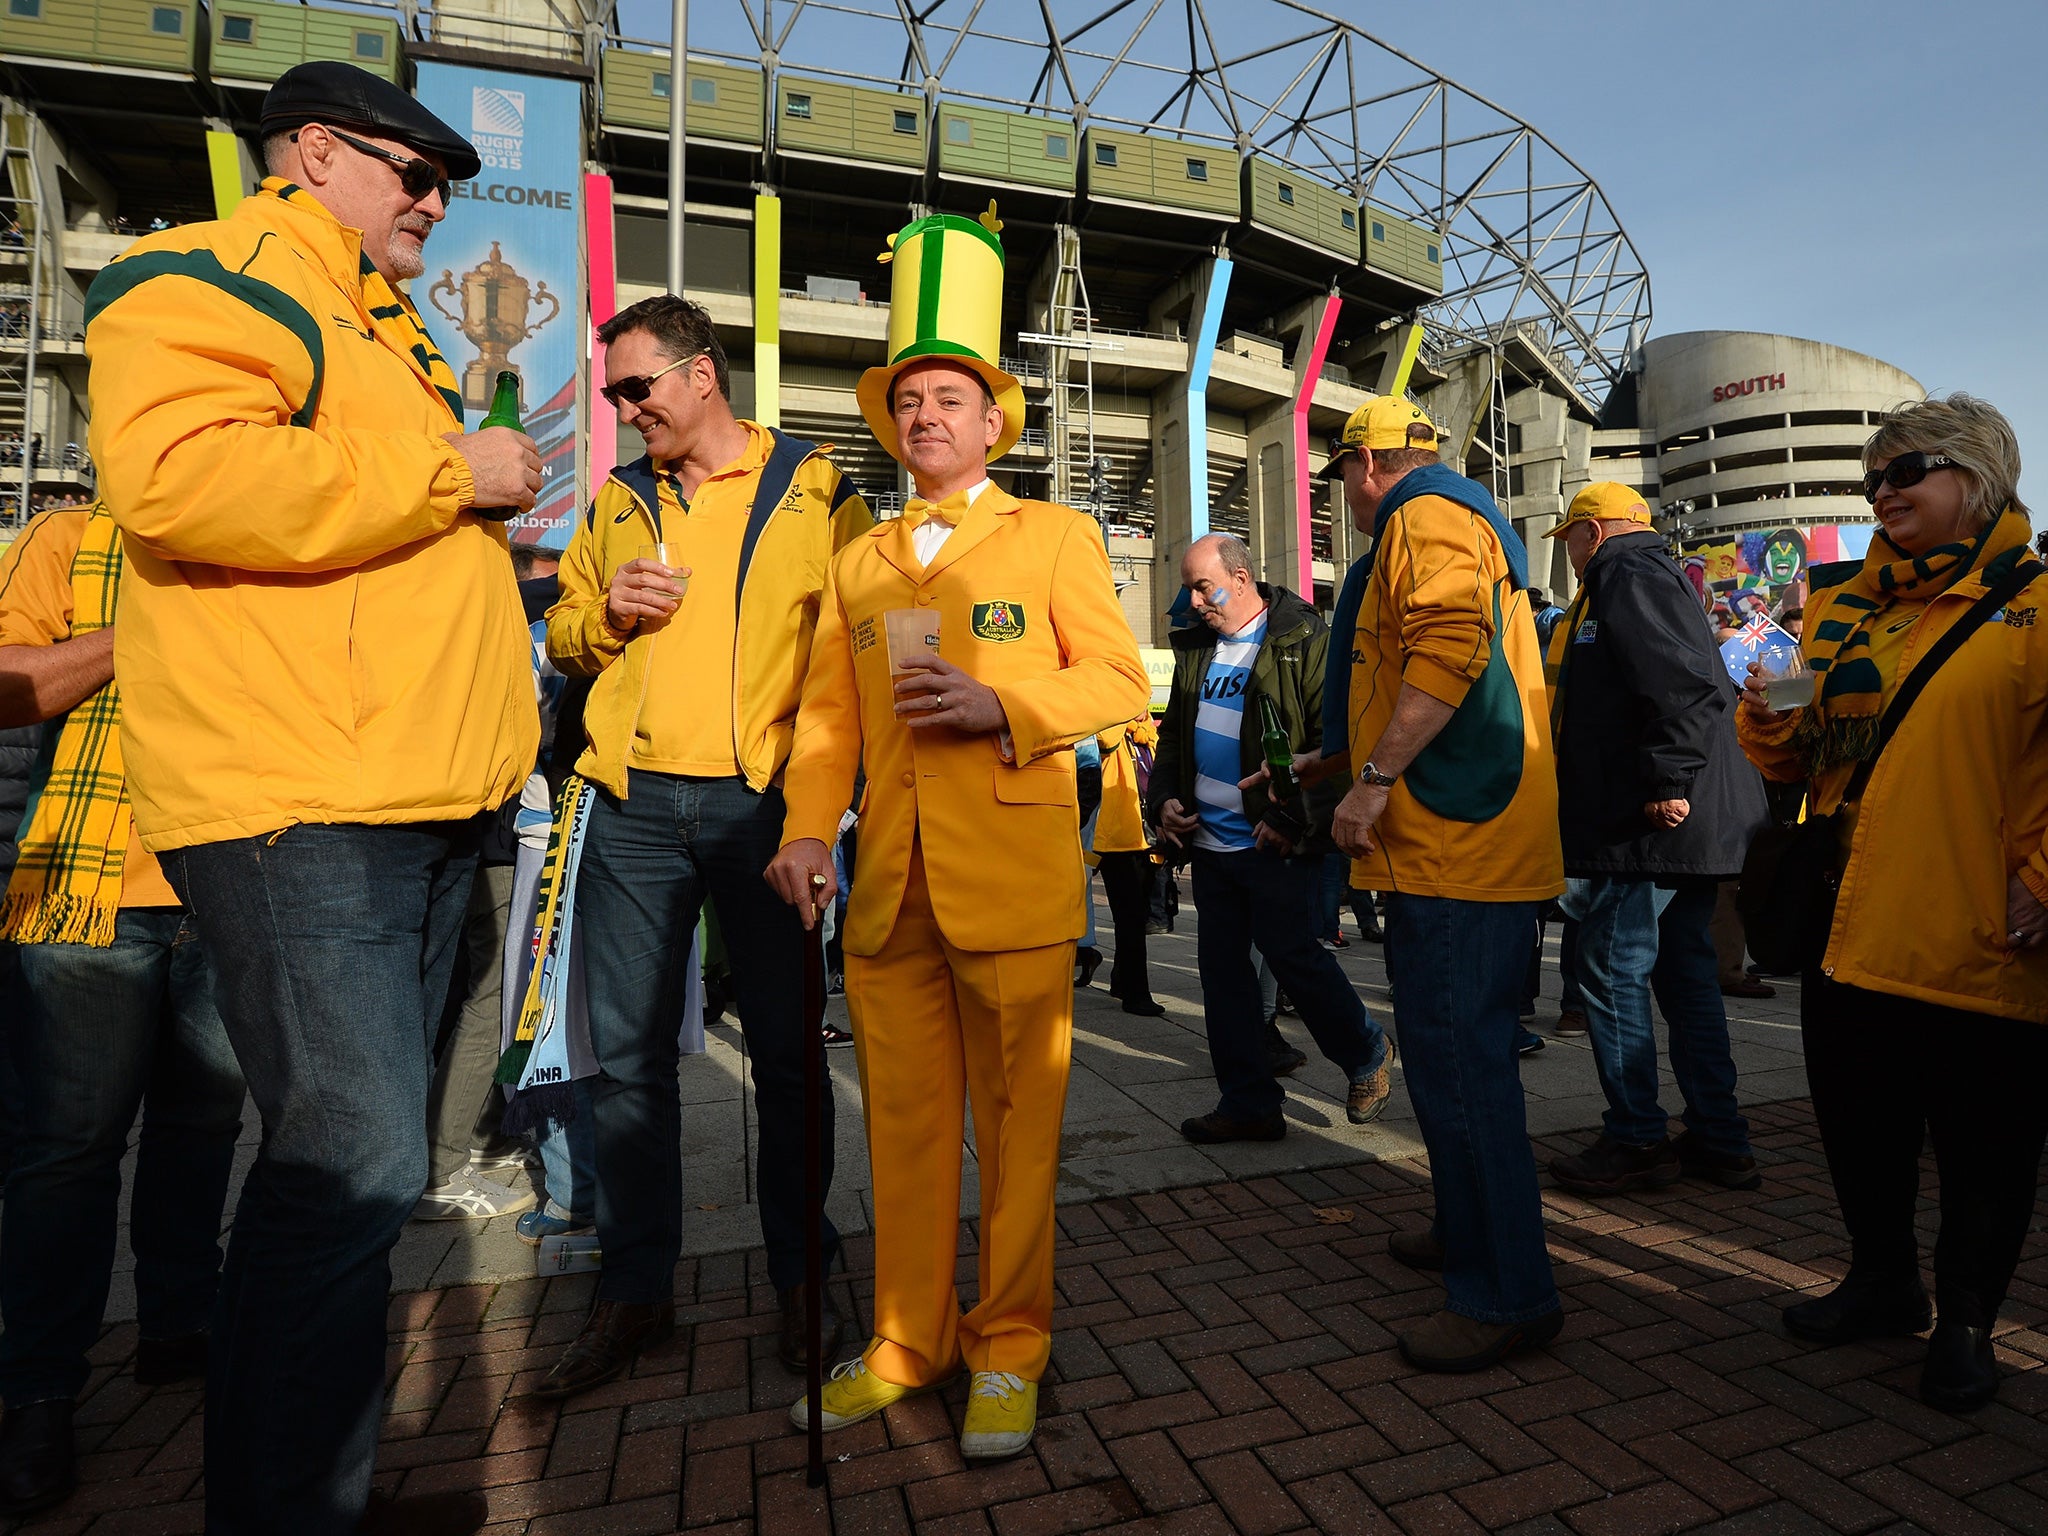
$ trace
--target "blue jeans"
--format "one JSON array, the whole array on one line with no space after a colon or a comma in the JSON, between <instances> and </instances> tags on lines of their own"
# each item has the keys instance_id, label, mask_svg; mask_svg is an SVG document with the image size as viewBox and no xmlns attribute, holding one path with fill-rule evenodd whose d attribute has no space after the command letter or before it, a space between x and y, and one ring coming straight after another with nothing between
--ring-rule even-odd
<instances>
[{"instance_id":1,"label":"blue jeans","mask_svg":"<svg viewBox=\"0 0 2048 1536\"><path fill-rule=\"evenodd\" d=\"M1256 850L1218 854L1198 849L1192 853L1193 895L1199 913L1198 962L1209 1046L1220 1095L1217 1113L1241 1120L1269 1120L1280 1114L1285 1095L1272 1073L1258 975L1250 952L1255 945L1325 1056L1354 1079L1377 1068L1390 1049L1383 1030L1371 1017L1333 956L1316 942L1315 911L1320 892L1321 860L1282 857Z\"/></svg>"},{"instance_id":2,"label":"blue jeans","mask_svg":"<svg viewBox=\"0 0 2048 1536\"><path fill-rule=\"evenodd\" d=\"M1555 1311L1559 1303L1544 1238L1534 1157L1528 1140L1516 1048L1519 996L1536 909L1535 902L1487 903L1386 892L1387 960L1409 1092L1428 1151L1436 1201L1435 1232L1445 1251L1444 1280L1449 1311L1489 1324L1525 1321Z\"/></svg>"},{"instance_id":3,"label":"blue jeans","mask_svg":"<svg viewBox=\"0 0 2048 1536\"><path fill-rule=\"evenodd\" d=\"M0 1215L0 1396L10 1405L77 1396L89 1376L87 1352L98 1340L115 1255L122 1160L139 1108L142 1118L130 1227L141 1334L152 1339L177 1338L205 1331L219 1279L221 1218L244 1098L243 1082L214 1004L212 981L197 935L177 908L129 908L119 912L112 946L43 942L19 947L21 1010L9 1020L6 1045L24 1093L20 1141Z\"/></svg>"},{"instance_id":4,"label":"blue jeans","mask_svg":"<svg viewBox=\"0 0 2048 1536\"><path fill-rule=\"evenodd\" d=\"M367 1501L383 1400L390 1250L428 1181L426 1110L432 1040L441 1018L476 863L480 825L476 824L294 825L279 834L196 845L162 855L165 874L194 914L214 969L220 1011L263 1121L263 1145L240 1195L214 1319L204 1425L209 1533L342 1536L353 1531Z\"/></svg>"},{"instance_id":5,"label":"blue jeans","mask_svg":"<svg viewBox=\"0 0 2048 1536\"><path fill-rule=\"evenodd\" d=\"M1708 1150L1738 1156L1750 1155L1747 1123L1736 1105L1736 1079L1710 926L1719 883L1709 878L1682 879L1664 885L1647 878L1572 879L1565 904L1579 923L1577 967L1599 1079L1609 1105L1604 1128L1612 1139L1640 1147L1665 1140L1669 1121L1658 1100L1657 1047L1652 997L1668 1024L1670 1065L1685 1104L1684 1123Z\"/></svg>"},{"instance_id":6,"label":"blue jeans","mask_svg":"<svg viewBox=\"0 0 2048 1536\"><path fill-rule=\"evenodd\" d=\"M1320 939L1333 939L1341 935L1340 916L1347 894L1355 919L1359 922L1362 933L1369 930L1369 896L1351 889L1349 882L1351 863L1349 856L1332 848L1322 859L1316 936Z\"/></svg>"},{"instance_id":7,"label":"blue jeans","mask_svg":"<svg viewBox=\"0 0 2048 1536\"><path fill-rule=\"evenodd\" d=\"M803 931L794 909L777 898L762 876L779 847L784 811L781 790L753 791L739 778L692 778L632 770L625 801L598 790L578 875L577 936L586 954L591 1041L600 1071L590 1080L595 1136L595 1213L605 1259L598 1294L605 1300L644 1304L671 1299L681 1244L682 1172L677 1040L692 935L705 899L714 903L728 956L753 1080L759 1127L756 1183L771 1281L778 1290L800 1284L804 1276L803 1051L811 1046L803 1022ZM828 1078L822 1102L825 1189L832 1173L833 1109ZM839 1240L828 1218L823 1225L828 1260Z\"/></svg>"},{"instance_id":8,"label":"blue jeans","mask_svg":"<svg viewBox=\"0 0 2048 1536\"><path fill-rule=\"evenodd\" d=\"M582 1225L592 1221L596 1197L594 1186L595 1140L589 1079L571 1082L576 1114L567 1124L544 1122L534 1137L542 1164L546 1201L545 1214Z\"/></svg>"}]
</instances>

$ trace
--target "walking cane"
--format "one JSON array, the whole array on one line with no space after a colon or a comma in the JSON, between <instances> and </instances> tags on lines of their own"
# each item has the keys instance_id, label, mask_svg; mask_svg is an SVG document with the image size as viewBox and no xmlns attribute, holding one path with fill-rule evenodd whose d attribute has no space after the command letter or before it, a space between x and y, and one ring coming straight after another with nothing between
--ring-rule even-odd
<instances>
[{"instance_id":1,"label":"walking cane","mask_svg":"<svg viewBox=\"0 0 2048 1536\"><path fill-rule=\"evenodd\" d=\"M822 1244L822 1159L823 1023L826 1008L822 924L815 920L821 912L818 893L826 883L822 875L811 876L814 924L803 936L803 1055L805 1147L805 1221L808 1465L808 1486L816 1488L825 1483L822 1437L822 1290L824 1282Z\"/></svg>"}]
</instances>

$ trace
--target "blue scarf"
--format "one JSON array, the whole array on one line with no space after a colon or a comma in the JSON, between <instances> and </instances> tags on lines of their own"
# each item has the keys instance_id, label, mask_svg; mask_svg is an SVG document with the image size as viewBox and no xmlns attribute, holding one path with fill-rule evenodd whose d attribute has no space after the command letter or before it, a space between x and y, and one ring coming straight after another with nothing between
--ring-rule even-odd
<instances>
[{"instance_id":1,"label":"blue scarf","mask_svg":"<svg viewBox=\"0 0 2048 1536\"><path fill-rule=\"evenodd\" d=\"M1528 555L1521 536L1504 517L1485 487L1441 464L1420 466L1402 478L1385 496L1376 512L1373 547L1352 564L1336 602L1330 625L1331 633L1323 698L1323 742L1328 753L1331 743L1347 743L1350 727L1348 695L1357 622L1377 552L1394 513L1418 496L1440 496L1484 518L1497 535L1517 590L1528 587Z\"/></svg>"}]
</instances>

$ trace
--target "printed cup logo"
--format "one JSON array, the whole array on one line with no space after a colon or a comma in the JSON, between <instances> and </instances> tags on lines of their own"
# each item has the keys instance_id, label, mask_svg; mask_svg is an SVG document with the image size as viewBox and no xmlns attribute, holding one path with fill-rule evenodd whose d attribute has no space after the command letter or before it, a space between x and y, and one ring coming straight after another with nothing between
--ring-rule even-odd
<instances>
[{"instance_id":1,"label":"printed cup logo","mask_svg":"<svg viewBox=\"0 0 2048 1536\"><path fill-rule=\"evenodd\" d=\"M522 170L526 107L525 92L492 86L475 86L472 93L472 140L485 167L509 171Z\"/></svg>"}]
</instances>

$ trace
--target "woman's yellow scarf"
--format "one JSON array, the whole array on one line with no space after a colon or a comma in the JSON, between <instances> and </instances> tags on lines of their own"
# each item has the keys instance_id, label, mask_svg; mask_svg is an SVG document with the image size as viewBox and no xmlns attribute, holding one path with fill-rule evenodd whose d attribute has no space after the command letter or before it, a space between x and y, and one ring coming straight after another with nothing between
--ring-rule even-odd
<instances>
[{"instance_id":1,"label":"woman's yellow scarf","mask_svg":"<svg viewBox=\"0 0 2048 1536\"><path fill-rule=\"evenodd\" d=\"M105 948L113 943L133 822L119 737L120 701L117 684L111 682L48 727L31 781L16 865L0 907L0 937L21 944L70 942ZM103 502L94 505L70 569L73 639L112 626L123 555L117 530Z\"/></svg>"},{"instance_id":2,"label":"woman's yellow scarf","mask_svg":"<svg viewBox=\"0 0 2048 1536\"><path fill-rule=\"evenodd\" d=\"M1925 601L1976 572L2003 569L2026 554L2032 532L2026 516L2007 508L1971 541L1946 544L1917 557L1905 554L1880 530L1875 533L1861 570L1831 595L1824 619L1809 628L1804 642L1808 666L1817 676L1816 700L1800 717L1793 734L1813 774L1870 757L1876 748L1884 698L1884 679L1869 653L1870 636L1882 617L1902 600Z\"/></svg>"}]
</instances>

